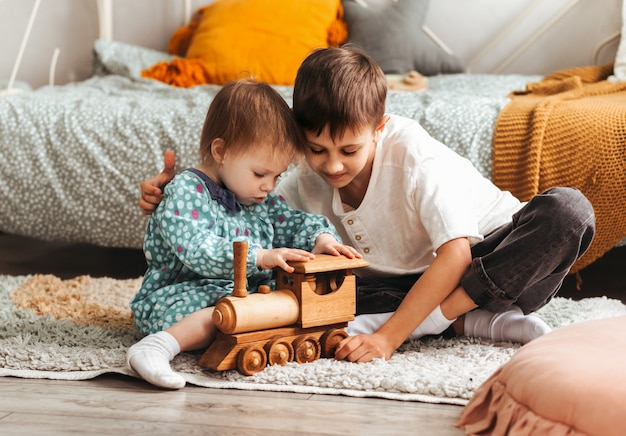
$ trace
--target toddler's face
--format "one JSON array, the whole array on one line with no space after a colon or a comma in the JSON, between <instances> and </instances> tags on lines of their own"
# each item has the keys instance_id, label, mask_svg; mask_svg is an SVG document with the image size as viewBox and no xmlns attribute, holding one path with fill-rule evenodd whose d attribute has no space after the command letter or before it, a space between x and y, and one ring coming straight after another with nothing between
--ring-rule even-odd
<instances>
[{"instance_id":1,"label":"toddler's face","mask_svg":"<svg viewBox=\"0 0 626 436\"><path fill-rule=\"evenodd\" d=\"M262 202L274 188L278 178L287 168L289 164L288 158L275 156L271 154L269 146L257 145L250 151L237 156L227 155L219 168L219 176L226 187L233 193L240 204L247 205Z\"/></svg>"}]
</instances>

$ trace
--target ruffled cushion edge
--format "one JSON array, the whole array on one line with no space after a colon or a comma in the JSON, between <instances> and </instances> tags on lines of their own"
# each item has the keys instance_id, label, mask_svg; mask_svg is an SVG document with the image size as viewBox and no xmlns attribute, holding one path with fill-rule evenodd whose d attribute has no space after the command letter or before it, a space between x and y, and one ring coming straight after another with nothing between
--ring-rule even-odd
<instances>
[{"instance_id":1,"label":"ruffled cushion edge","mask_svg":"<svg viewBox=\"0 0 626 436\"><path fill-rule=\"evenodd\" d=\"M535 435L539 434L555 436L568 435L585 435L569 425L547 419L520 403L507 392L507 385L498 379L503 368L500 368L479 387L463 410L456 426L463 429L467 435L505 435L514 434L518 436Z\"/></svg>"}]
</instances>

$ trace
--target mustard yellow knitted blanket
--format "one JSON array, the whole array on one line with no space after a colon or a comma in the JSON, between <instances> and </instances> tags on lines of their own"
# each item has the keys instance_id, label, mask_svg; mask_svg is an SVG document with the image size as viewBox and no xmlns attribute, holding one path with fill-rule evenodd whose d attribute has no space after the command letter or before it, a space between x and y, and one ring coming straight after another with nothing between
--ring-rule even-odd
<instances>
[{"instance_id":1,"label":"mustard yellow knitted blanket","mask_svg":"<svg viewBox=\"0 0 626 436\"><path fill-rule=\"evenodd\" d=\"M544 77L541 81L527 85L526 90L513 92L510 96L512 100L502 111L498 118L494 134L493 155L493 182L502 189L508 190L524 202L538 193L555 186L567 186L579 188L592 203L596 216L596 235L588 252L574 265L571 272L576 272L593 262L626 236L626 82L613 83L606 80L614 69L612 65L582 67L559 71Z\"/></svg>"}]
</instances>

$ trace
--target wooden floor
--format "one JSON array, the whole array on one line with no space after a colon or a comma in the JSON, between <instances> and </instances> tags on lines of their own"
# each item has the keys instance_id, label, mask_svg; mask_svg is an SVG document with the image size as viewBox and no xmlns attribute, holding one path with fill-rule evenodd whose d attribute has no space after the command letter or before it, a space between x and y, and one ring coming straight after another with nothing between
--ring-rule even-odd
<instances>
[{"instance_id":1,"label":"wooden floor","mask_svg":"<svg viewBox=\"0 0 626 436\"><path fill-rule=\"evenodd\" d=\"M76 434L153 435L197 434L242 435L407 435L415 434L434 435L459 435L464 433L453 425L462 409L458 406L429 404L377 399L365 399L335 396L212 389L188 386L178 391L164 391L156 389L139 380L109 376L104 376L88 381L54 381L8 378L0 378L0 435Z\"/></svg>"},{"instance_id":2,"label":"wooden floor","mask_svg":"<svg viewBox=\"0 0 626 436\"><path fill-rule=\"evenodd\" d=\"M413 434L436 435L459 435L464 433L453 426L462 411L462 406L444 405L366 398L253 391L219 390L188 386L178 391L159 390L140 380L122 376L109 375L86 381L59 381L0 377L0 435L21 434L177 434L264 435L268 434L337 435L404 435ZM143 274L145 266L140 250L106 249L82 245L50 244L0 233L0 274L20 275L47 272L67 279L82 274L123 278L137 277ZM626 247L614 250L594 264L581 272L582 288L577 291L575 276L568 277L559 295L579 298L604 294L624 300L626 293Z\"/></svg>"}]
</instances>

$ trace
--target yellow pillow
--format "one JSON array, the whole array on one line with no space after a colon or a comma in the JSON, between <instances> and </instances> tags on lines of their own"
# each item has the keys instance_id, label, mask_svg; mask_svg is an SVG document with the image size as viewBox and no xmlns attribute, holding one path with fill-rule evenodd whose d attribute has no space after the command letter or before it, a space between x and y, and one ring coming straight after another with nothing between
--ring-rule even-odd
<instances>
[{"instance_id":1,"label":"yellow pillow","mask_svg":"<svg viewBox=\"0 0 626 436\"><path fill-rule=\"evenodd\" d=\"M144 77L151 77L179 86L192 86L203 82L221 85L242 77L251 77L257 80L279 85L293 85L297 70L304 59L313 49L340 44L347 38L347 29L343 19L341 0L217 0L211 4L198 10L189 25L177 30L170 41L169 51L181 55L186 51L186 59L203 60L201 68L196 61L195 66L182 68L180 64L156 65L143 73ZM185 85L187 78L190 83Z\"/></svg>"}]
</instances>

